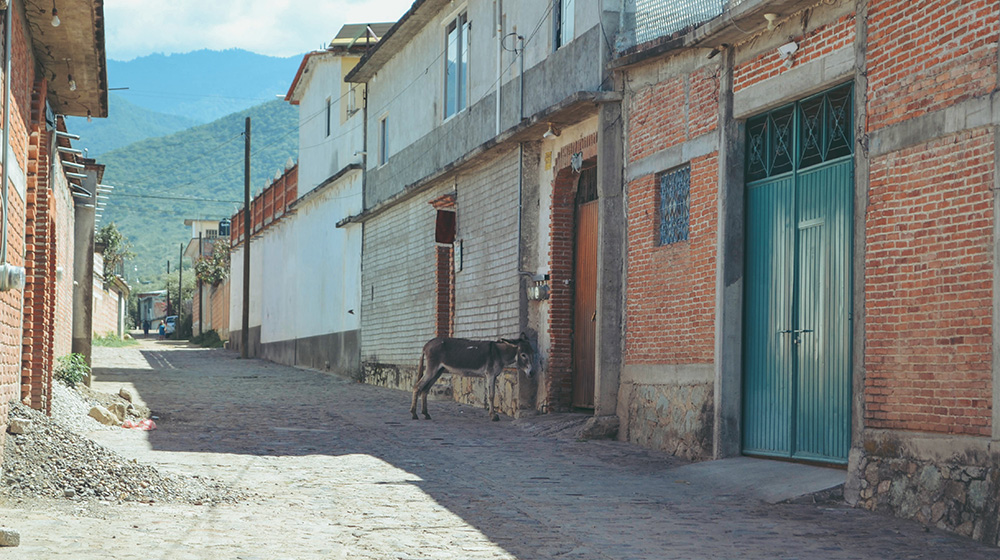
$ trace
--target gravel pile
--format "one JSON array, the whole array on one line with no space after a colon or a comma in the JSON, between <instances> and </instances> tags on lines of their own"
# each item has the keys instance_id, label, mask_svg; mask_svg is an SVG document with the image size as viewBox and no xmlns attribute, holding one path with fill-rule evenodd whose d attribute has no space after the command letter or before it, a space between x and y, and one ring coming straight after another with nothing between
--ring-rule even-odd
<instances>
[{"instance_id":1,"label":"gravel pile","mask_svg":"<svg viewBox=\"0 0 1000 560\"><path fill-rule=\"evenodd\" d=\"M88 430L96 427L76 417L89 412L89 405L85 404L86 410L67 399L60 399L57 393L53 403L53 415L57 409L55 403L62 400L59 408L61 420L57 421L16 401L11 403L10 418L30 420L31 425L25 434L7 434L2 467L3 493L12 498L67 498L77 500L93 499L111 502L178 502L197 504L233 503L246 497L225 485L205 478L162 474L154 468L125 458L60 424L83 425ZM78 410L67 415L64 406Z\"/></svg>"},{"instance_id":2,"label":"gravel pile","mask_svg":"<svg viewBox=\"0 0 1000 560\"><path fill-rule=\"evenodd\" d=\"M96 402L88 401L77 389L71 388L56 380L53 384L52 418L55 422L67 429L79 434L84 434L89 431L110 430L122 429L120 427L104 425L88 415L91 408Z\"/></svg>"}]
</instances>

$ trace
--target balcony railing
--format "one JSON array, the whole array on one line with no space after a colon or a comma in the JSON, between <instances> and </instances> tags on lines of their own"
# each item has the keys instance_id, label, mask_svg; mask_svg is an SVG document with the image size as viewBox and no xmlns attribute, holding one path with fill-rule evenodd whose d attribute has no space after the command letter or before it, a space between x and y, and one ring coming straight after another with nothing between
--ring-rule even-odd
<instances>
[{"instance_id":1,"label":"balcony railing","mask_svg":"<svg viewBox=\"0 0 1000 560\"><path fill-rule=\"evenodd\" d=\"M622 27L618 37L616 46L619 53L627 51L637 46L660 38L669 37L679 32L696 27L721 15L728 10L745 0L626 0Z\"/></svg>"}]
</instances>

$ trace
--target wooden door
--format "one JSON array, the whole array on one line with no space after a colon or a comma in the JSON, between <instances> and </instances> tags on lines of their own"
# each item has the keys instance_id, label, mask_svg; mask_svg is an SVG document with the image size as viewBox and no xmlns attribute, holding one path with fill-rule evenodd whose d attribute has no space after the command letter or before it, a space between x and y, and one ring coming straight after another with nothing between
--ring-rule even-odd
<instances>
[{"instance_id":1,"label":"wooden door","mask_svg":"<svg viewBox=\"0 0 1000 560\"><path fill-rule=\"evenodd\" d=\"M578 205L577 212L574 282L575 288L573 354L573 407L594 408L595 382L597 265L598 202L595 200Z\"/></svg>"}]
</instances>

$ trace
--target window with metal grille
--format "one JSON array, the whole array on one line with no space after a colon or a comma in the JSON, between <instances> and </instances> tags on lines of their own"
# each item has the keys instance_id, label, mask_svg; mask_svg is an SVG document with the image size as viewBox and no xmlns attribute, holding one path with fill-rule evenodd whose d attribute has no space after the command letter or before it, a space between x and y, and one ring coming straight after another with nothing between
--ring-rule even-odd
<instances>
[{"instance_id":1,"label":"window with metal grille","mask_svg":"<svg viewBox=\"0 0 1000 560\"><path fill-rule=\"evenodd\" d=\"M688 239L689 235L690 170L690 165L686 165L677 169L659 174L659 245L667 245Z\"/></svg>"}]
</instances>

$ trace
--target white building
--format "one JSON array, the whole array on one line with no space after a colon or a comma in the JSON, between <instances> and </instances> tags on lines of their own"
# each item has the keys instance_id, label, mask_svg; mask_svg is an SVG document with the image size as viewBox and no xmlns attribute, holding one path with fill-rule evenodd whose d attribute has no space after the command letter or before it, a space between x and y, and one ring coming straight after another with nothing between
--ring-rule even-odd
<instances>
[{"instance_id":1,"label":"white building","mask_svg":"<svg viewBox=\"0 0 1000 560\"><path fill-rule=\"evenodd\" d=\"M362 210L362 166L364 146L363 112L364 86L344 82L344 76L392 24L345 25L326 50L306 53L285 99L299 108L299 161L296 169L288 169L252 203L265 207L253 224L250 260L249 354L281 363L300 365L351 374L358 372L360 355L360 307L361 227L335 228L337 221ZM242 347L243 243L232 248L230 323L232 348ZM243 227L234 220L234 239L239 243Z\"/></svg>"}]
</instances>

